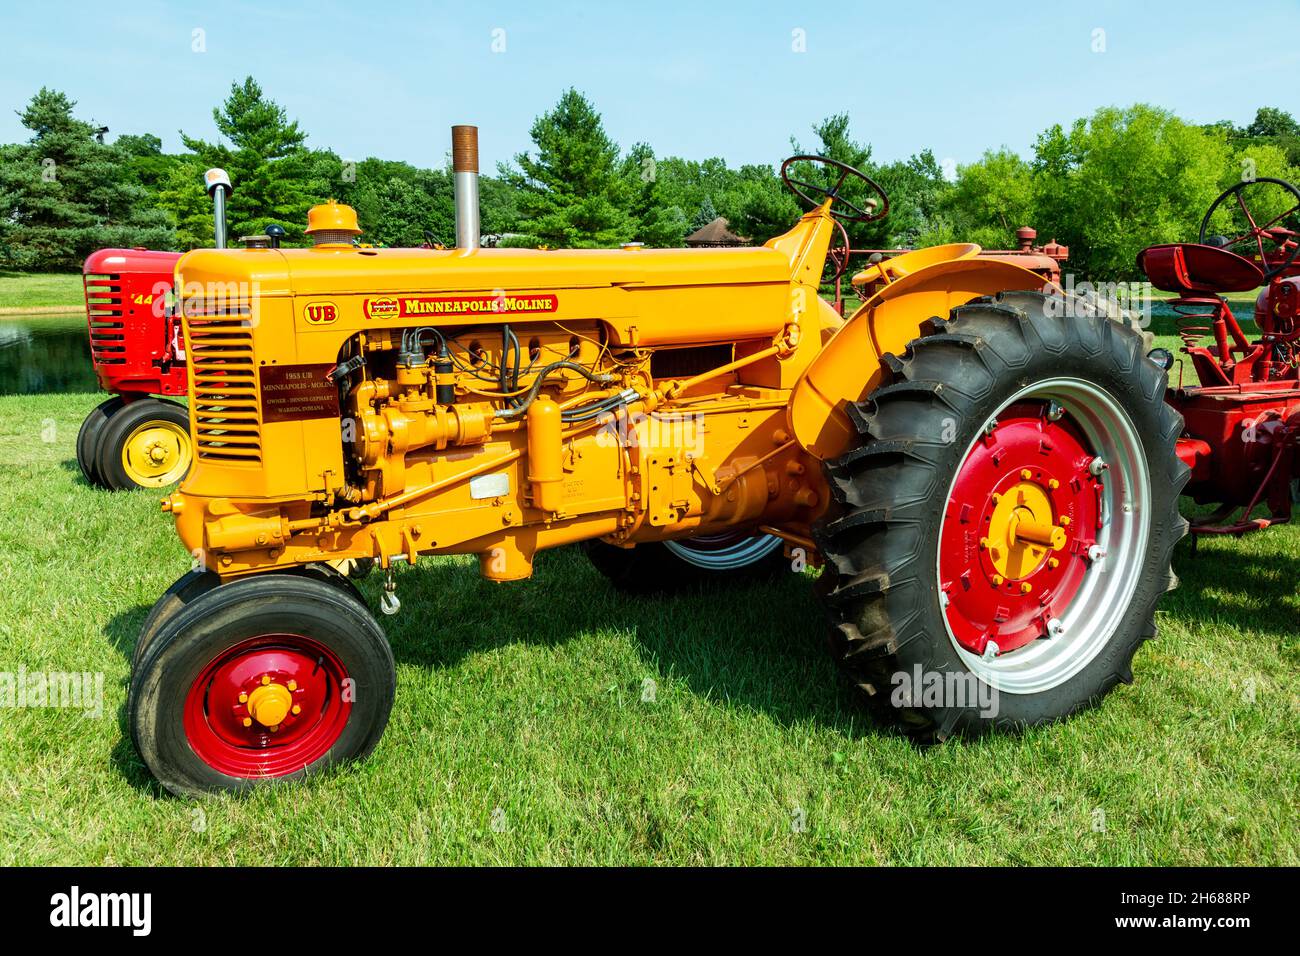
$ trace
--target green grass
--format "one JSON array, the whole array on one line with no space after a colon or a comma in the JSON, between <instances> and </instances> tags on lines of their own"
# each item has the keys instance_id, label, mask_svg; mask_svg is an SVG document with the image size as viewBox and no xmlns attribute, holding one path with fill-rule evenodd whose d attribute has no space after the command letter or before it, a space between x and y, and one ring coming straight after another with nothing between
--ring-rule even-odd
<instances>
[{"instance_id":1,"label":"green grass","mask_svg":"<svg viewBox=\"0 0 1300 956\"><path fill-rule=\"evenodd\" d=\"M56 273L21 273L0 271L0 310L57 307L75 307L84 308L84 295L81 273L60 274Z\"/></svg>"},{"instance_id":2,"label":"green grass","mask_svg":"<svg viewBox=\"0 0 1300 956\"><path fill-rule=\"evenodd\" d=\"M131 648L148 607L189 563L153 493L108 493L87 488L72 457L77 426L101 395L0 397L0 570L6 594L0 613L0 668L104 672L106 703L101 720L59 710L0 709L0 864L685 863L770 864L1300 864L1295 794L1300 790L1296 741L1300 528L1284 527L1243 539L1206 541L1194 561L1185 542L1175 558L1183 584L1162 606L1159 638L1137 654L1134 683L1067 723L1026 733L921 749L865 720L822 652L818 610L804 580L673 600L635 601L615 595L574 549L541 555L534 580L506 587L484 584L469 559L428 559L399 575L403 614L383 620L398 663L398 696L386 735L370 760L311 782L197 805L164 795L137 759L121 724ZM361 585L373 604L380 583L376 574ZM644 681L656 683L655 701L641 701ZM790 825L803 812L807 830Z\"/></svg>"}]
</instances>

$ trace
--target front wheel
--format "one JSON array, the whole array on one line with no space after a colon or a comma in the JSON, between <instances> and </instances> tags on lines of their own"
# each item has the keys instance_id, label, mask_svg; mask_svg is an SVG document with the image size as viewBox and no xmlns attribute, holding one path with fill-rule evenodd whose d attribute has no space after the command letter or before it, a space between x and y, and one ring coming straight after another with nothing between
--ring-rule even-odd
<instances>
[{"instance_id":1,"label":"front wheel","mask_svg":"<svg viewBox=\"0 0 1300 956\"><path fill-rule=\"evenodd\" d=\"M394 661L385 637L371 613L345 589L312 577L272 574L220 585L198 594L158 626L133 673L127 702L132 738L144 763L165 788L178 796L195 797L219 791L240 791L277 780L299 778L370 754L384 731L395 693Z\"/></svg>"},{"instance_id":2,"label":"front wheel","mask_svg":"<svg viewBox=\"0 0 1300 956\"><path fill-rule=\"evenodd\" d=\"M817 534L829 564L818 586L833 623L832 644L841 665L878 708L920 736L941 739L952 733L1034 725L1058 719L1099 700L1118 683L1131 680L1131 660L1139 644L1155 634L1155 602L1175 583L1169 564L1173 547L1187 530L1176 503L1189 473L1174 451L1182 420L1164 401L1165 373L1146 358L1141 337L1079 299L1016 291L961 306L891 361L895 379L852 410L864 438L861 446L826 466L836 506Z\"/></svg>"},{"instance_id":3,"label":"front wheel","mask_svg":"<svg viewBox=\"0 0 1300 956\"><path fill-rule=\"evenodd\" d=\"M124 405L124 399L120 396L114 396L101 403L88 414L80 427L75 444L77 461L83 475L89 484L94 487L103 487L104 483L98 471L98 454L101 438L108 421Z\"/></svg>"},{"instance_id":4,"label":"front wheel","mask_svg":"<svg viewBox=\"0 0 1300 956\"><path fill-rule=\"evenodd\" d=\"M96 455L97 471L100 481L112 490L132 490L138 488L162 488L180 481L188 471L194 455L186 408L174 403L152 398L142 398L127 403L108 419L101 432Z\"/></svg>"}]
</instances>

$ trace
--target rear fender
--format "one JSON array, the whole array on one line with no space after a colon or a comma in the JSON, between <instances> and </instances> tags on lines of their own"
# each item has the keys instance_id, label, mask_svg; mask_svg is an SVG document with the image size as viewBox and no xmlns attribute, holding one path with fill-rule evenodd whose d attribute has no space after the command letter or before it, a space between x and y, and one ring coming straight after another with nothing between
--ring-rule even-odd
<instances>
[{"instance_id":1,"label":"rear fender","mask_svg":"<svg viewBox=\"0 0 1300 956\"><path fill-rule=\"evenodd\" d=\"M918 337L922 323L933 317L946 318L952 308L976 298L1011 290L1037 290L1052 287L1034 272L1013 264L986 259L968 258L935 263L902 277L879 290L860 307L833 336L796 383L787 414L794 439L811 455L823 460L840 455L857 441L857 432L847 414L846 405L861 401L880 384L883 373L880 357L887 353L902 354L910 341Z\"/></svg>"}]
</instances>

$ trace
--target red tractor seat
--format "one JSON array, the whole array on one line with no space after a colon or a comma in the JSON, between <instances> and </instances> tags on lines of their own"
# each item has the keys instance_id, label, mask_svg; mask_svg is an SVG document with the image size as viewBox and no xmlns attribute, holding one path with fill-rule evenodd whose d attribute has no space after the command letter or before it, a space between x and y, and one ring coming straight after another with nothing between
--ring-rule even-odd
<instances>
[{"instance_id":1,"label":"red tractor seat","mask_svg":"<svg viewBox=\"0 0 1300 956\"><path fill-rule=\"evenodd\" d=\"M1222 293L1251 291L1264 283L1264 275L1260 268L1248 259L1219 247L1189 243L1150 246L1138 254L1137 264L1157 289L1185 296L1196 293Z\"/></svg>"}]
</instances>

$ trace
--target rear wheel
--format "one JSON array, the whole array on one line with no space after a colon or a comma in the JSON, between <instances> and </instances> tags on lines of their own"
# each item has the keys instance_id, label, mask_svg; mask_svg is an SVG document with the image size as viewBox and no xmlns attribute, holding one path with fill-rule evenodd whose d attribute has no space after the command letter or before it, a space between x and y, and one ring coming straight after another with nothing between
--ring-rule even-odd
<instances>
[{"instance_id":1,"label":"rear wheel","mask_svg":"<svg viewBox=\"0 0 1300 956\"><path fill-rule=\"evenodd\" d=\"M836 504L817 534L828 564L818 587L833 623L832 649L850 677L877 707L923 737L1037 724L1061 718L1100 699L1119 682L1131 680L1131 659L1139 644L1155 634L1154 609L1159 596L1176 583L1170 569L1171 550L1187 529L1176 504L1189 473L1173 451L1183 421L1164 401L1165 374L1146 358L1142 338L1084 301L1017 291L962 306L910 344L905 356L887 358L895 379L851 410L864 443L826 466Z\"/></svg>"},{"instance_id":2,"label":"rear wheel","mask_svg":"<svg viewBox=\"0 0 1300 956\"><path fill-rule=\"evenodd\" d=\"M789 563L785 558L781 539L771 535L745 535L732 533L683 539L679 541L646 543L630 548L621 548L601 541L587 542L583 546L591 562L618 589L632 593L662 593L727 582L769 578L789 569Z\"/></svg>"},{"instance_id":3,"label":"rear wheel","mask_svg":"<svg viewBox=\"0 0 1300 956\"><path fill-rule=\"evenodd\" d=\"M108 421L124 404L124 399L120 396L114 396L101 403L87 415L79 430L76 441L76 455L78 464L87 482L93 486L102 487L103 483L99 473L97 459L99 446L103 431Z\"/></svg>"},{"instance_id":4,"label":"rear wheel","mask_svg":"<svg viewBox=\"0 0 1300 956\"><path fill-rule=\"evenodd\" d=\"M395 692L395 667L388 643L370 612L343 588L309 577L275 574L223 584L200 595L161 624L134 672L127 702L132 739L145 764L164 787L178 796L194 797L218 791L240 791L279 779L299 778L370 754L384 731Z\"/></svg>"},{"instance_id":5,"label":"rear wheel","mask_svg":"<svg viewBox=\"0 0 1300 956\"><path fill-rule=\"evenodd\" d=\"M98 474L105 485L115 490L164 487L180 481L189 469L193 455L186 409L174 403L151 398L129 402L109 419L103 430L96 456Z\"/></svg>"}]
</instances>

